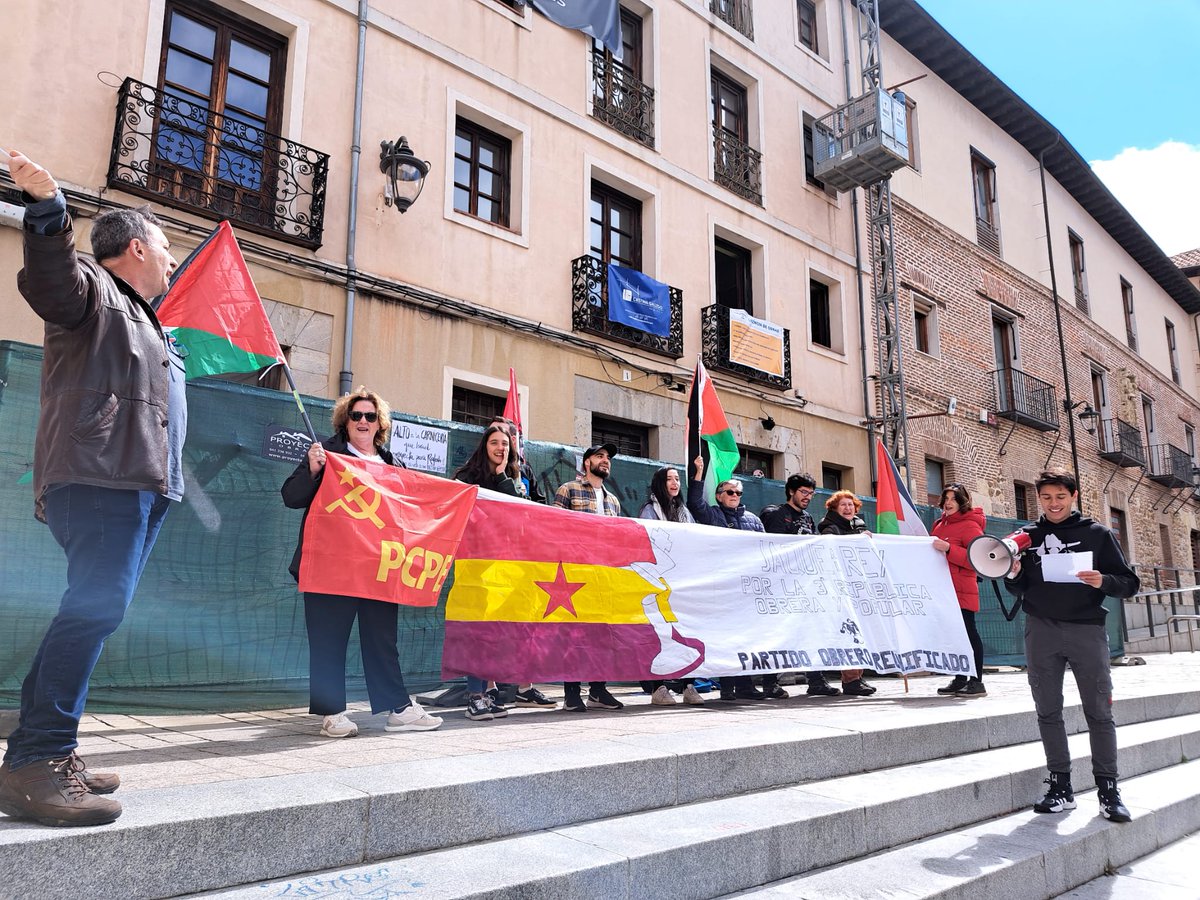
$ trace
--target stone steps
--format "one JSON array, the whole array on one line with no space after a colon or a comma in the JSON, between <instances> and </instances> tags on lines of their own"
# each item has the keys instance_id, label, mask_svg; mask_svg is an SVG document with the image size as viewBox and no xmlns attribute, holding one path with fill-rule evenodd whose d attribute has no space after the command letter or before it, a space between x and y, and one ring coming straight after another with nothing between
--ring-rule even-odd
<instances>
[{"instance_id":1,"label":"stone steps","mask_svg":"<svg viewBox=\"0 0 1200 900\"><path fill-rule=\"evenodd\" d=\"M462 755L458 757L121 793L127 811L115 824L95 829L49 829L5 819L0 827L0 897L78 898L85 871L89 898L167 897L253 884L228 896L271 896L316 878L332 885L396 879L421 882L426 896L614 897L713 896L769 882L1026 807L1041 785L1042 760L1033 713L967 699L902 710L857 703L853 727L781 721L764 705L733 717L735 725ZM1200 755L1200 689L1120 698L1114 703L1124 774L1147 772ZM1079 785L1086 785L1086 739L1072 737ZM1077 704L1066 711L1069 732L1083 729Z\"/></svg>"},{"instance_id":2,"label":"stone steps","mask_svg":"<svg viewBox=\"0 0 1200 900\"><path fill-rule=\"evenodd\" d=\"M651 810L315 874L217 892L214 896L238 900L339 886L372 884L379 891L416 891L428 898L674 898L709 898L845 862L872 871L871 854L890 854L893 848L937 835L961 848L974 846L964 835L987 832L996 822L1042 820L1027 808L1040 793L1044 765L1040 744L1024 743L962 755ZM1124 726L1120 730L1121 765L1130 775L1179 767L1185 755L1200 756L1200 713ZM1129 796L1141 802L1134 847L1144 853L1157 846L1154 819L1158 794L1143 790L1144 782L1133 779ZM1200 762L1190 765L1192 815L1182 807L1183 795L1176 791L1169 813L1194 828L1200 827ZM1078 784L1090 782L1086 735L1071 738ZM1080 824L1096 819L1086 794L1082 809L1069 817L1053 817L1089 835L1098 827ZM839 896L830 880L811 894L796 893L787 881L768 896ZM1081 863L1075 867L1087 877L1058 879L1067 889L1103 872L1103 861L1095 872ZM938 733L915 735L935 751ZM888 897L886 880L879 891L844 896Z\"/></svg>"},{"instance_id":3,"label":"stone steps","mask_svg":"<svg viewBox=\"0 0 1200 900\"><path fill-rule=\"evenodd\" d=\"M1130 779L1123 783L1122 795L1134 818L1130 823L1113 824L1096 815L1095 791L1077 795L1079 809L1060 815L1040 815L1029 810L994 819L844 864L733 894L728 897L787 900L858 900L891 898L900 895L909 900L976 897L991 900L1033 900L1066 896L1116 898L1110 878L1087 894L1072 890L1200 830L1200 761L1192 761ZM1156 899L1197 896L1194 876L1189 892L1174 893L1160 885L1150 885L1147 893L1131 893L1142 886L1130 886L1128 895Z\"/></svg>"},{"instance_id":4,"label":"stone steps","mask_svg":"<svg viewBox=\"0 0 1200 900\"><path fill-rule=\"evenodd\" d=\"M1200 831L1128 864L1111 869L1106 875L1088 882L1061 895L1062 900L1195 900L1197 894L1195 861L1200 854Z\"/></svg>"}]
</instances>

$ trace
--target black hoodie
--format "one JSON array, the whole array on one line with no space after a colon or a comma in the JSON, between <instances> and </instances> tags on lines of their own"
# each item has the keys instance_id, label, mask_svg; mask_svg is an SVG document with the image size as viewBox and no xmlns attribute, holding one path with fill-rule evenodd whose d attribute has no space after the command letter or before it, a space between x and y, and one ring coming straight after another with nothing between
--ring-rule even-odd
<instances>
[{"instance_id":1,"label":"black hoodie","mask_svg":"<svg viewBox=\"0 0 1200 900\"><path fill-rule=\"evenodd\" d=\"M1104 625L1107 610L1102 604L1106 596L1126 598L1138 593L1140 580L1127 563L1112 531L1075 510L1060 524L1049 523L1044 516L1024 530L1032 536L1031 548L1022 555L1020 574L1014 579L1004 579L1009 592L1021 597L1026 613L1047 620ZM1048 553L1081 552L1092 551L1094 569L1103 573L1101 588L1094 588L1082 582L1072 583L1044 582L1040 558Z\"/></svg>"}]
</instances>

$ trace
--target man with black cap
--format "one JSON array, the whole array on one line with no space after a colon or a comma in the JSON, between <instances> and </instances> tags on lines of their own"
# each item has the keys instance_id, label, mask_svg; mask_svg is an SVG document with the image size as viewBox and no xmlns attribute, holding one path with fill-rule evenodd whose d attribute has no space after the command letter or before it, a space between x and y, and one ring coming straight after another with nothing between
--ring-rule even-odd
<instances>
[{"instance_id":1,"label":"man with black cap","mask_svg":"<svg viewBox=\"0 0 1200 900\"><path fill-rule=\"evenodd\" d=\"M621 516L620 503L616 495L603 486L611 471L611 461L618 449L612 442L590 447L584 452L582 464L583 474L578 478L559 487L554 498L554 505L572 511L612 516ZM625 705L610 694L605 681L590 681L589 686L589 695L586 706L582 700L580 682L564 682L564 710L571 712L585 712L589 707L607 709L620 709Z\"/></svg>"}]
</instances>

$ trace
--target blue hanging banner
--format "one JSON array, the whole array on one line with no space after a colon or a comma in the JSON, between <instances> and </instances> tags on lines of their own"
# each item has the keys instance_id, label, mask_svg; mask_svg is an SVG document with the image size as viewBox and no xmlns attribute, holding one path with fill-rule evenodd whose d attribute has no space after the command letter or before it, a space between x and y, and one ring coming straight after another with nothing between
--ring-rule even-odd
<instances>
[{"instance_id":1,"label":"blue hanging banner","mask_svg":"<svg viewBox=\"0 0 1200 900\"><path fill-rule=\"evenodd\" d=\"M670 298L668 285L659 282L634 269L608 264L608 320L664 338L669 336L670 326Z\"/></svg>"},{"instance_id":2,"label":"blue hanging banner","mask_svg":"<svg viewBox=\"0 0 1200 900\"><path fill-rule=\"evenodd\" d=\"M600 41L618 61L622 60L622 45L619 0L526 0L536 9L558 25L583 32Z\"/></svg>"}]
</instances>

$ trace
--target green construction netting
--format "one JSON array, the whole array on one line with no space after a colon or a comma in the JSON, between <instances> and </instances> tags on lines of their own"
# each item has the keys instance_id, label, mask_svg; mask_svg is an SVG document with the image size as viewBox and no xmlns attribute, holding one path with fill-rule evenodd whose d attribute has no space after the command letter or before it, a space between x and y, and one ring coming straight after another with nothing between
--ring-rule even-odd
<instances>
[{"instance_id":1,"label":"green construction netting","mask_svg":"<svg viewBox=\"0 0 1200 900\"><path fill-rule=\"evenodd\" d=\"M189 385L189 428L184 457L188 474L187 497L168 517L124 624L108 641L91 681L88 709L129 711L266 709L307 704L307 646L300 597L288 570L301 514L282 506L278 490L294 464L270 458L263 447L268 431L304 429L289 394L206 378ZM34 519L31 472L38 407L41 348L0 340L0 612L0 706L16 707L22 680L65 586L63 556L46 527ZM417 692L439 685L444 608L400 608L400 657L410 688ZM1005 623L987 586L979 622L989 662L1021 665L1021 621ZM544 494L550 496L559 484L575 476L576 448L529 441L526 452ZM658 461L616 460L611 480L627 516L637 514ZM448 430L447 471L453 471L476 447L481 428L397 413L395 420ZM744 501L752 511L783 499L782 482L747 477ZM356 637L352 635L348 671L351 698L366 698ZM304 402L319 433L328 429L329 399L307 397ZM988 531L1005 535L1019 523L993 519ZM869 525L874 524L873 500L863 508ZM820 491L812 506L819 510L825 494ZM920 508L928 524L935 512Z\"/></svg>"}]
</instances>

